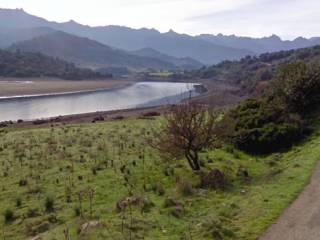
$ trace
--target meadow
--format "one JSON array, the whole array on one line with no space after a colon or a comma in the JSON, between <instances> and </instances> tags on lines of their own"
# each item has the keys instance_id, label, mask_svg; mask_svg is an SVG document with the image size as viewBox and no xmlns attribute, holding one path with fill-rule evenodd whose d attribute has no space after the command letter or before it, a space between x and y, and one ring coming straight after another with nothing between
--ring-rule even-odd
<instances>
[{"instance_id":1,"label":"meadow","mask_svg":"<svg viewBox=\"0 0 320 240\"><path fill-rule=\"evenodd\" d=\"M166 162L161 159L158 152L149 146L148 139L155 137L153 130L158 129L163 118L133 118L109 122L68 125L60 124L40 127L18 128L13 127L2 129L0 135L0 227L0 238L14 240L35 238L48 240L73 239L89 240L98 239L183 239L187 240L218 239L257 239L266 229L296 197L306 184L319 157L320 128L309 139L286 152L263 156L252 156L239 151L229 146L222 146L218 149L208 149L201 153L201 164L204 172L218 167L226 175L228 184L225 190L217 191L199 188L199 176L191 171L185 160Z\"/></svg>"}]
</instances>

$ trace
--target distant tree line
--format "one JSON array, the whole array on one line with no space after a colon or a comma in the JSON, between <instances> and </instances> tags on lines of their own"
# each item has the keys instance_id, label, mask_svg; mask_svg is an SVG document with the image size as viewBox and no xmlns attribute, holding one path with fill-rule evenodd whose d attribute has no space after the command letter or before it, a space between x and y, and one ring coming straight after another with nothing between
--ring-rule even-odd
<instances>
[{"instance_id":1,"label":"distant tree line","mask_svg":"<svg viewBox=\"0 0 320 240\"><path fill-rule=\"evenodd\" d=\"M24 52L18 51L14 51L0 50L0 76L5 77L19 77L23 78L28 77L51 77L72 80L94 79L109 78L113 75L106 73L99 73L92 71L94 70L79 68L73 64L56 58L49 57L39 53Z\"/></svg>"}]
</instances>

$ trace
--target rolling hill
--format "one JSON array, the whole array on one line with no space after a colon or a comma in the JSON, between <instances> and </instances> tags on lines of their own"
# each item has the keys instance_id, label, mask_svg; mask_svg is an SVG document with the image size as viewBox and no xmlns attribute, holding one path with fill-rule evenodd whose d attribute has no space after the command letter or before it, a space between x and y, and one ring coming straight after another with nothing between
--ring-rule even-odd
<instances>
[{"instance_id":1,"label":"rolling hill","mask_svg":"<svg viewBox=\"0 0 320 240\"><path fill-rule=\"evenodd\" d=\"M132 52L132 53L139 56L152 58L171 63L179 67L179 68L188 70L201 68L201 67L205 65L201 63L200 62L188 57L184 58L176 58L162 53L151 48L145 48L135 51Z\"/></svg>"},{"instance_id":2,"label":"rolling hill","mask_svg":"<svg viewBox=\"0 0 320 240\"><path fill-rule=\"evenodd\" d=\"M9 47L13 43L32 39L33 38L43 35L56 31L52 29L47 27L38 27L36 28L28 28L8 29L1 29L0 27L0 48L5 48Z\"/></svg>"}]
</instances>

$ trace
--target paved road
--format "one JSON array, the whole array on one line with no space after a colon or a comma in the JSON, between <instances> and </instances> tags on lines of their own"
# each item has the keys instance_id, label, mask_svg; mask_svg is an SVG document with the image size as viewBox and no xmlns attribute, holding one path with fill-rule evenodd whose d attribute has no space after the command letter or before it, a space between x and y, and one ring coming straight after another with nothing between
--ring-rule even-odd
<instances>
[{"instance_id":1,"label":"paved road","mask_svg":"<svg viewBox=\"0 0 320 240\"><path fill-rule=\"evenodd\" d=\"M284 213L280 217L267 231L259 240L320 240L320 161L316 167L315 171L312 175L310 183L303 191L290 207L286 209Z\"/></svg>"}]
</instances>

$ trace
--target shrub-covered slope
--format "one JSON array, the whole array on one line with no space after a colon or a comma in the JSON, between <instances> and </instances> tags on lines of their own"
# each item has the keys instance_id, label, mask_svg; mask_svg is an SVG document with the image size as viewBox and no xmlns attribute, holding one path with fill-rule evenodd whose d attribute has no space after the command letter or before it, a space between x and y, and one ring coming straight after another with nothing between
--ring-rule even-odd
<instances>
[{"instance_id":1,"label":"shrub-covered slope","mask_svg":"<svg viewBox=\"0 0 320 240\"><path fill-rule=\"evenodd\" d=\"M278 66L282 63L300 61L309 62L320 61L320 46L313 47L295 50L275 52L276 53L266 53L256 57L251 57L249 56L238 61L225 61L219 64L207 67L181 75L175 75L174 78L195 78L210 79L243 86L246 90L253 90L259 82L267 81L271 80Z\"/></svg>"}]
</instances>

